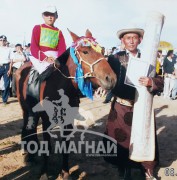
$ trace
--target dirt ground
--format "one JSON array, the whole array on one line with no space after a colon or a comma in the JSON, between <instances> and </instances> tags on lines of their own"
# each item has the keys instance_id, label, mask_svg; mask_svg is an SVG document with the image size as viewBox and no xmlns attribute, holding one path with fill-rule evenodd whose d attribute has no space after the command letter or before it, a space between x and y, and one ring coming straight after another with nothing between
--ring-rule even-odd
<instances>
[{"instance_id":1,"label":"dirt ground","mask_svg":"<svg viewBox=\"0 0 177 180\"><path fill-rule=\"evenodd\" d=\"M23 122L21 109L18 103L16 98L10 98L9 101L10 103L4 107L0 99L0 179L5 180L12 180L10 179L19 180L35 180L39 179L40 174L40 170L43 163L42 157L38 157L36 163L31 166L25 165L23 161L23 156L20 149L20 138L21 130ZM159 146L160 156L160 163L156 170L159 180L177 180L177 144L176 146L177 138L177 100L172 101L162 98L164 97L154 96L154 107L155 111ZM77 180L79 176L82 172L86 172L87 176L82 179L95 180L118 180L118 175L116 167L109 164L104 161L103 157L90 157L85 155L85 153L80 154L71 154L69 162L70 167L77 165L79 165L79 169L75 171L71 174L73 180ZM100 98L92 102L86 98L82 98L81 105L82 108L92 113L94 118L95 123L88 129L97 132L104 132L105 124L109 110L110 104L106 104L106 105L102 103L104 99ZM49 179L56 179L61 167L60 163L61 157L60 155L52 154L49 160L49 171L48 173ZM133 180L143 180L138 170L133 170ZM86 140L95 140L97 141L100 137L86 134ZM38 132L40 133L41 129L41 125L38 125ZM79 138L79 134L76 134L75 141Z\"/></svg>"}]
</instances>

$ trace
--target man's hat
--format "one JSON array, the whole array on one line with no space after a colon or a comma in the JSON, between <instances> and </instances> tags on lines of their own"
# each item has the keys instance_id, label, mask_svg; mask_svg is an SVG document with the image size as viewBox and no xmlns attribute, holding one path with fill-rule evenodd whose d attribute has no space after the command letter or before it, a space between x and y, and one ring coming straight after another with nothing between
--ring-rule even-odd
<instances>
[{"instance_id":1,"label":"man's hat","mask_svg":"<svg viewBox=\"0 0 177 180\"><path fill-rule=\"evenodd\" d=\"M5 40L6 42L7 38L5 35L1 35L0 38L0 40Z\"/></svg>"},{"instance_id":2,"label":"man's hat","mask_svg":"<svg viewBox=\"0 0 177 180\"><path fill-rule=\"evenodd\" d=\"M55 6L53 5L45 5L42 10L42 13L46 12L53 13L57 13L57 10Z\"/></svg>"},{"instance_id":3,"label":"man's hat","mask_svg":"<svg viewBox=\"0 0 177 180\"><path fill-rule=\"evenodd\" d=\"M117 34L118 38L121 39L125 34L130 33L134 33L139 34L140 37L143 37L144 33L144 30L139 28L126 28L128 29L123 29L118 31Z\"/></svg>"}]
</instances>

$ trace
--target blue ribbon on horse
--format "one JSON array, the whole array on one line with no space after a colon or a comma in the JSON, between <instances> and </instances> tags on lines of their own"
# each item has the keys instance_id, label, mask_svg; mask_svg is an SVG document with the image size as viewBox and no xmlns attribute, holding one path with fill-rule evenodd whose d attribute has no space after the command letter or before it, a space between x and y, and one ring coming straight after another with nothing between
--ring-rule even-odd
<instances>
[{"instance_id":1,"label":"blue ribbon on horse","mask_svg":"<svg viewBox=\"0 0 177 180\"><path fill-rule=\"evenodd\" d=\"M84 73L81 65L78 60L78 59L75 54L75 49L72 47L70 47L70 54L74 62L77 66L75 76L75 82L79 83L78 84L78 86L83 95L84 95L92 100L93 100L92 84L90 81L84 79Z\"/></svg>"}]
</instances>

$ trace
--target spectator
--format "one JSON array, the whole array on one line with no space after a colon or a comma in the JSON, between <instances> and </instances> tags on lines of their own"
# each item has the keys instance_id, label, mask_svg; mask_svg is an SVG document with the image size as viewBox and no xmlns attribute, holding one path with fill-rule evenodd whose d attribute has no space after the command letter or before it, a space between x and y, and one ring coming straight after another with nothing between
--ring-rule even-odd
<instances>
[{"instance_id":1,"label":"spectator","mask_svg":"<svg viewBox=\"0 0 177 180\"><path fill-rule=\"evenodd\" d=\"M102 47L102 48L101 52L104 57L105 55L105 47Z\"/></svg>"},{"instance_id":2,"label":"spectator","mask_svg":"<svg viewBox=\"0 0 177 180\"><path fill-rule=\"evenodd\" d=\"M23 51L22 45L20 44L16 44L15 47L15 51L13 55L12 66L12 96L15 97L16 97L16 80L15 76L16 70L22 66L27 59L26 60L26 56L24 52Z\"/></svg>"},{"instance_id":3,"label":"spectator","mask_svg":"<svg viewBox=\"0 0 177 180\"><path fill-rule=\"evenodd\" d=\"M162 50L158 50L157 58L156 69L156 73L159 75L163 75L162 72L163 59L164 59L162 56Z\"/></svg>"},{"instance_id":4,"label":"spectator","mask_svg":"<svg viewBox=\"0 0 177 180\"><path fill-rule=\"evenodd\" d=\"M8 100L10 84L11 67L11 50L10 48L6 46L7 38L6 36L2 35L0 37L0 80L3 76L4 82L4 91L2 92L2 96L3 104L6 105Z\"/></svg>"},{"instance_id":5,"label":"spectator","mask_svg":"<svg viewBox=\"0 0 177 180\"><path fill-rule=\"evenodd\" d=\"M30 49L31 43L28 43L25 47L24 51L26 58L27 61L30 61L31 52Z\"/></svg>"},{"instance_id":6,"label":"spectator","mask_svg":"<svg viewBox=\"0 0 177 180\"><path fill-rule=\"evenodd\" d=\"M170 99L171 92L174 85L174 77L173 72L174 74L174 68L175 60L173 58L173 50L169 50L166 57L165 58L163 63L164 79L164 89L163 94L165 99L166 98Z\"/></svg>"},{"instance_id":7,"label":"spectator","mask_svg":"<svg viewBox=\"0 0 177 180\"><path fill-rule=\"evenodd\" d=\"M176 99L177 91L177 67L176 54L175 56L175 60L174 58L175 62L174 69L174 73L173 74L175 79L174 80L174 84L172 90L171 96L171 100L175 100Z\"/></svg>"},{"instance_id":8,"label":"spectator","mask_svg":"<svg viewBox=\"0 0 177 180\"><path fill-rule=\"evenodd\" d=\"M8 47L10 46L10 42L7 41L6 44L7 48Z\"/></svg>"}]
</instances>

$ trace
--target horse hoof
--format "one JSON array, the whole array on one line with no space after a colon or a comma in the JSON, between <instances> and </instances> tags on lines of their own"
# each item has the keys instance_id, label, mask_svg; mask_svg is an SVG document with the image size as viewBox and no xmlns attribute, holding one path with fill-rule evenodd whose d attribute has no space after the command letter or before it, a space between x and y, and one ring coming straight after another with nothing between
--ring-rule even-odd
<instances>
[{"instance_id":1,"label":"horse hoof","mask_svg":"<svg viewBox=\"0 0 177 180\"><path fill-rule=\"evenodd\" d=\"M85 173L87 172L83 172L78 176L80 177L76 180L83 180L83 178L85 178L87 174Z\"/></svg>"},{"instance_id":2,"label":"horse hoof","mask_svg":"<svg viewBox=\"0 0 177 180\"><path fill-rule=\"evenodd\" d=\"M48 177L46 173L44 174L42 174L39 180L48 180Z\"/></svg>"},{"instance_id":3,"label":"horse hoof","mask_svg":"<svg viewBox=\"0 0 177 180\"><path fill-rule=\"evenodd\" d=\"M61 175L60 173L56 180L72 180L72 179L68 172L62 170L62 171Z\"/></svg>"},{"instance_id":4,"label":"horse hoof","mask_svg":"<svg viewBox=\"0 0 177 180\"><path fill-rule=\"evenodd\" d=\"M69 169L69 174L71 174L75 171L79 169L79 165L77 165L73 166L73 167Z\"/></svg>"}]
</instances>

